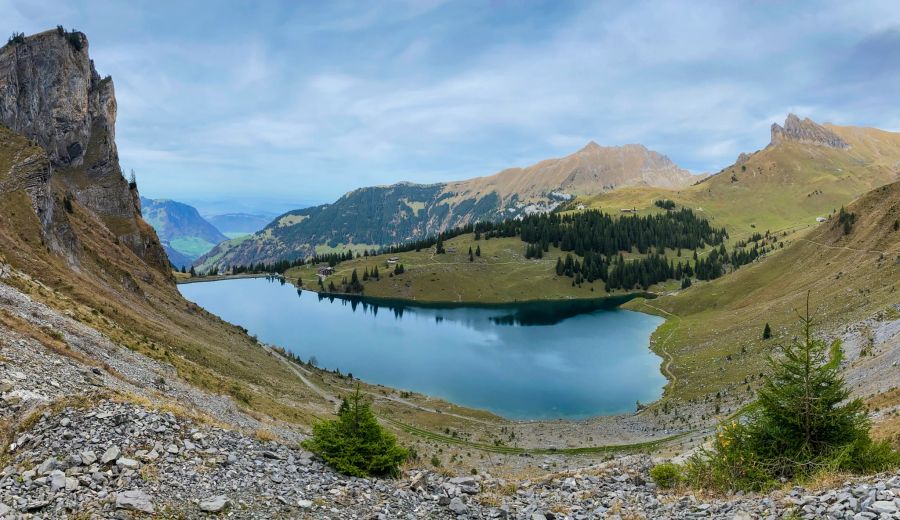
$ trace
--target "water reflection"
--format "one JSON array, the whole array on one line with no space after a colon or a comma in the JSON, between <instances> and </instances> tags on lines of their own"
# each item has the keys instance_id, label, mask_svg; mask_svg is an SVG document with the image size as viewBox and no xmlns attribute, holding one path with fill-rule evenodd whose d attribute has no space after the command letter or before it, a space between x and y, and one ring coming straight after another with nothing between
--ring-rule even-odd
<instances>
[{"instance_id":1,"label":"water reflection","mask_svg":"<svg viewBox=\"0 0 900 520\"><path fill-rule=\"evenodd\" d=\"M648 402L657 398L665 381L659 371L660 359L648 350L649 335L662 320L655 317L616 308L622 300L539 302L490 306L422 305L399 301L325 295L298 290L275 279L240 279L179 286L184 296L231 322L243 326L266 342L280 345L305 360L315 357L320 367L352 373L366 381L437 396L462 405L483 408L511 418L579 418L602 414L634 411L635 401Z\"/></svg>"}]
</instances>

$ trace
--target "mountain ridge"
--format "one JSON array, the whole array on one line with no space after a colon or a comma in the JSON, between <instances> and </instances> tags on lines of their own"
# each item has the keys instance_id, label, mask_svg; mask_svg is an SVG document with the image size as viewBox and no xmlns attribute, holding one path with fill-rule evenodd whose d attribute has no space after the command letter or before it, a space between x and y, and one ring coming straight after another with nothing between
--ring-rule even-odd
<instances>
[{"instance_id":1,"label":"mountain ridge","mask_svg":"<svg viewBox=\"0 0 900 520\"><path fill-rule=\"evenodd\" d=\"M494 174L465 180L440 183L421 184L404 181L388 185L362 187L347 192L333 203L283 213L248 240L222 243L194 263L201 271L221 266L266 262L330 251L336 248L369 249L424 237L450 228L485 219L496 220L541 211L549 211L576 196L592 194L627 186L683 187L695 182L697 177L679 167L667 157L642 145L601 146L592 141L576 152L563 157L547 159L526 167L508 168Z\"/></svg>"},{"instance_id":2,"label":"mountain ridge","mask_svg":"<svg viewBox=\"0 0 900 520\"><path fill-rule=\"evenodd\" d=\"M168 261L155 233L142 219L137 186L123 177L115 141L117 106L112 77L100 78L88 53L90 44L83 33L59 29L12 40L0 49L0 123L39 144L46 154L45 174L31 177L32 199L42 225L45 238L55 250L74 263L78 257L75 237L60 210L61 203L74 200L92 211L115 236L137 255L161 272L168 272Z\"/></svg>"}]
</instances>

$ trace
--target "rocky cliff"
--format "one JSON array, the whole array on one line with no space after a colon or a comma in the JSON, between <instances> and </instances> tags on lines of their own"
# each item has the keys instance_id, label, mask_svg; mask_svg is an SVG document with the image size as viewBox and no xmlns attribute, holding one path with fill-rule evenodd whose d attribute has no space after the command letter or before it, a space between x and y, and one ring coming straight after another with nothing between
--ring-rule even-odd
<instances>
[{"instance_id":1,"label":"rocky cliff","mask_svg":"<svg viewBox=\"0 0 900 520\"><path fill-rule=\"evenodd\" d=\"M771 127L771 145L788 140L840 149L847 149L851 146L834 132L808 118L801 119L794 114L788 114L783 127L775 122Z\"/></svg>"},{"instance_id":2,"label":"rocky cliff","mask_svg":"<svg viewBox=\"0 0 900 520\"><path fill-rule=\"evenodd\" d=\"M58 29L11 41L0 50L0 123L35 142L46 151L44 174L30 177L32 201L44 227L45 237L57 250L75 259L75 246L62 227L51 225L54 219L54 200L72 199L97 215L115 236L149 264L161 270L168 269L168 262L155 234L141 218L137 187L126 181L122 174L115 142L116 101L112 78L100 78L88 53L89 46L85 34Z\"/></svg>"}]
</instances>

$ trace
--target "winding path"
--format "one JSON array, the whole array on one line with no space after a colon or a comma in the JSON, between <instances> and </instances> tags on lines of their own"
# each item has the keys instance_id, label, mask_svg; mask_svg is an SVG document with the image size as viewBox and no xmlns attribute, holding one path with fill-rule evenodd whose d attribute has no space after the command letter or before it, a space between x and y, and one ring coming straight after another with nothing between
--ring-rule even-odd
<instances>
[{"instance_id":1,"label":"winding path","mask_svg":"<svg viewBox=\"0 0 900 520\"><path fill-rule=\"evenodd\" d=\"M841 249L849 251L868 253L888 254L888 251L876 250L869 250L852 248L845 246L834 246L818 242L804 238L799 238L796 240L804 241L812 244L831 249Z\"/></svg>"},{"instance_id":2,"label":"winding path","mask_svg":"<svg viewBox=\"0 0 900 520\"><path fill-rule=\"evenodd\" d=\"M674 319L678 321L669 332L665 338L659 343L659 349L665 357L666 361L661 369L669 379L673 385L677 382L677 378L670 368L674 358L665 347L672 336L681 324L681 318L674 314L644 301L642 304Z\"/></svg>"}]
</instances>

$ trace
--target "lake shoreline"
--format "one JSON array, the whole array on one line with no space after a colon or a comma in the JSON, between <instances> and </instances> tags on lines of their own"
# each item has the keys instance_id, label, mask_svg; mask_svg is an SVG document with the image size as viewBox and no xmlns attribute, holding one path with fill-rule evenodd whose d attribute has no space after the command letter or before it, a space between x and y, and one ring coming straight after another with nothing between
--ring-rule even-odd
<instances>
[{"instance_id":1,"label":"lake shoreline","mask_svg":"<svg viewBox=\"0 0 900 520\"><path fill-rule=\"evenodd\" d=\"M402 304L410 306L428 308L444 308L448 309L469 307L480 308L500 308L508 306L564 302L612 302L619 301L618 305L623 305L634 299L643 298L651 300L657 298L659 294L648 291L640 291L604 296L596 296L561 298L549 298L495 301L424 300L397 296L390 297L338 292L332 293L303 286L298 286L295 281L279 274L270 274L257 273L255 274L222 275L203 277L197 277L176 280L177 285L196 283L257 278L281 278L300 290L313 293L328 298L365 301L369 303L377 303L387 306L391 304Z\"/></svg>"},{"instance_id":2,"label":"lake shoreline","mask_svg":"<svg viewBox=\"0 0 900 520\"><path fill-rule=\"evenodd\" d=\"M642 295L636 294L602 298L464 305L454 302L423 302L400 299L318 293L313 291L308 295L279 279L255 276L269 281L209 285L209 289L192 289L184 296L223 318L245 328L269 344L278 345L304 360L315 358L315 365L335 372L352 373L362 380L406 393L404 389L476 410L487 410L506 420L528 422L550 420L582 421L597 417L633 413L635 400L646 404L658 400L666 381L659 368L663 360L649 348L649 335L664 321L661 317L620 309L621 304ZM370 319L360 322L337 318L336 309L346 307L341 316L368 315ZM538 391L533 382L540 380L550 385L548 390ZM361 348L357 345L384 345L383 349ZM619 381L618 369L632 374ZM407 366L408 375L392 367ZM402 319L404 326L398 330L395 320ZM341 323L337 330L327 324Z\"/></svg>"},{"instance_id":3,"label":"lake shoreline","mask_svg":"<svg viewBox=\"0 0 900 520\"><path fill-rule=\"evenodd\" d=\"M280 278L284 279L283 275L273 274L240 274L238 275L223 275L199 277L193 277L185 279L176 279L176 285L184 285L196 283L212 282L221 281L243 279L266 278Z\"/></svg>"}]
</instances>

